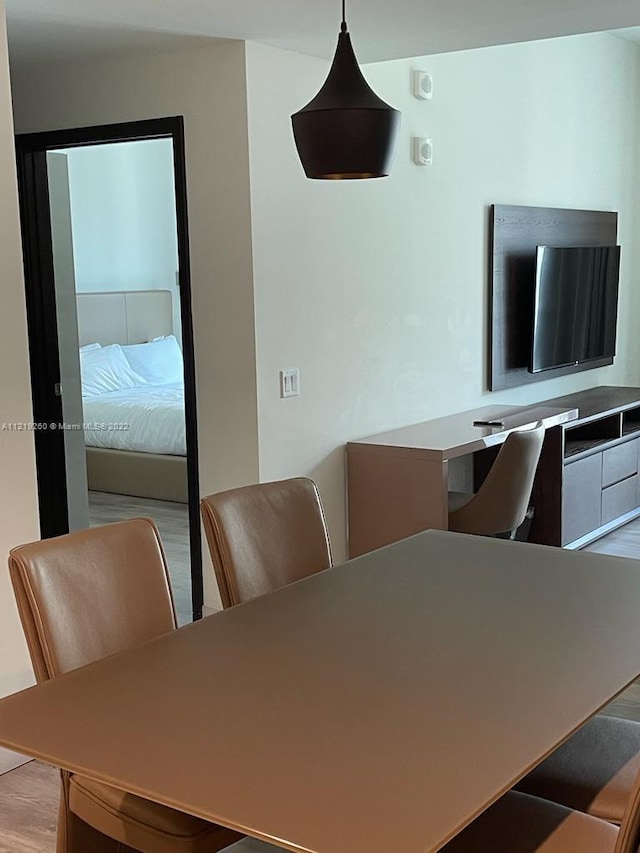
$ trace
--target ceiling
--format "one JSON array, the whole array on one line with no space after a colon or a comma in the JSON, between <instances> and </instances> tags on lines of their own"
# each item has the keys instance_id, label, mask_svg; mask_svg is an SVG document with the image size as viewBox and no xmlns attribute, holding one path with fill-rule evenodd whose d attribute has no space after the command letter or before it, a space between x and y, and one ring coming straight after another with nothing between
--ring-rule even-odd
<instances>
[{"instance_id":1,"label":"ceiling","mask_svg":"<svg viewBox=\"0 0 640 853\"><path fill-rule=\"evenodd\" d=\"M12 62L25 63L99 54L171 47L208 38L252 40L307 54L328 57L334 52L340 17L340 0L6 0L10 47ZM493 0L395 0L347 0L347 15L358 56L364 62L384 60L573 34L640 26L640 3L636 0Z\"/></svg>"}]
</instances>

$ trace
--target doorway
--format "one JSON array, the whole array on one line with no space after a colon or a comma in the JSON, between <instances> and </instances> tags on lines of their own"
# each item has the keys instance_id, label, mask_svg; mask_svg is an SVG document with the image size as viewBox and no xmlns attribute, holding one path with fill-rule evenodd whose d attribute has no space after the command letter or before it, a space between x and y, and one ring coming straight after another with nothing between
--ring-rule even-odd
<instances>
[{"instance_id":1,"label":"doorway","mask_svg":"<svg viewBox=\"0 0 640 853\"><path fill-rule=\"evenodd\" d=\"M198 468L195 375L192 326L183 124L181 116L124 124L22 135L16 141L23 240L34 414L41 535L45 538L88 526L142 514L155 518L165 543L180 623L201 617L203 601Z\"/></svg>"}]
</instances>

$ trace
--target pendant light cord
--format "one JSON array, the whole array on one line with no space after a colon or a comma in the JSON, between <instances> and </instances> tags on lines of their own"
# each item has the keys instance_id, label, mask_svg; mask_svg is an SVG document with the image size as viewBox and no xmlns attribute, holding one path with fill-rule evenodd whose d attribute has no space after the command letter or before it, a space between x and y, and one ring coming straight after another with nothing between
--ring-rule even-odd
<instances>
[{"instance_id":1,"label":"pendant light cord","mask_svg":"<svg viewBox=\"0 0 640 853\"><path fill-rule=\"evenodd\" d=\"M342 15L341 32L345 33L347 31L346 16L346 0L342 0Z\"/></svg>"}]
</instances>

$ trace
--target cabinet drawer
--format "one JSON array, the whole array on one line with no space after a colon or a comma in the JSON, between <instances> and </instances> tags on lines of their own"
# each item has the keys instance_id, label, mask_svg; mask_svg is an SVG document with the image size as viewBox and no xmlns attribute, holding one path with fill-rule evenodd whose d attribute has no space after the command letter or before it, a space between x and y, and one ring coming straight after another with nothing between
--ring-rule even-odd
<instances>
[{"instance_id":1,"label":"cabinet drawer","mask_svg":"<svg viewBox=\"0 0 640 853\"><path fill-rule=\"evenodd\" d=\"M601 487L602 475L602 452L566 465L563 472L562 503L562 544L564 545L577 539L600 526L601 522L602 491Z\"/></svg>"},{"instance_id":2,"label":"cabinet drawer","mask_svg":"<svg viewBox=\"0 0 640 853\"><path fill-rule=\"evenodd\" d=\"M637 474L623 481L610 486L602 490L602 524L605 524L638 507L639 499L639 478Z\"/></svg>"},{"instance_id":3,"label":"cabinet drawer","mask_svg":"<svg viewBox=\"0 0 640 853\"><path fill-rule=\"evenodd\" d=\"M605 487L618 482L638 472L638 440L633 440L621 445L608 449L603 452L602 476L602 486Z\"/></svg>"}]
</instances>

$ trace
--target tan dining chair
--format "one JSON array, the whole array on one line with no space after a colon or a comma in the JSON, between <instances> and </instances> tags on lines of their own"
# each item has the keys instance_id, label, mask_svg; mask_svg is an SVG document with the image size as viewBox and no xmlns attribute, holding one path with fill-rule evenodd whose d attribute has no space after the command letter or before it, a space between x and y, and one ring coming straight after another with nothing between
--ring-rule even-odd
<instances>
[{"instance_id":1,"label":"tan dining chair","mask_svg":"<svg viewBox=\"0 0 640 853\"><path fill-rule=\"evenodd\" d=\"M448 502L448 529L455 532L491 536L508 533L514 538L517 530L523 523L527 515L535 475L543 444L545 429L540 423L531 429L513 431L508 435L483 483L475 495L449 491Z\"/></svg>"},{"instance_id":2,"label":"tan dining chair","mask_svg":"<svg viewBox=\"0 0 640 853\"><path fill-rule=\"evenodd\" d=\"M621 824L640 770L640 723L599 714L579 730L548 758L517 784L517 790L544 798L617 824Z\"/></svg>"},{"instance_id":3,"label":"tan dining chair","mask_svg":"<svg viewBox=\"0 0 640 853\"><path fill-rule=\"evenodd\" d=\"M38 683L55 678L71 670L165 634L177 626L164 550L154 523L148 519L135 519L76 532L11 549L9 560L9 570L28 647ZM63 771L56 853L214 853L243 837L237 833L76 774Z\"/></svg>"},{"instance_id":4,"label":"tan dining chair","mask_svg":"<svg viewBox=\"0 0 640 853\"><path fill-rule=\"evenodd\" d=\"M207 496L201 499L201 513L223 607L227 608L291 583L332 566L331 550L323 508L316 484L310 478L293 478L285 480L242 487Z\"/></svg>"},{"instance_id":5,"label":"tan dining chair","mask_svg":"<svg viewBox=\"0 0 640 853\"><path fill-rule=\"evenodd\" d=\"M509 792L483 813L464 830L441 849L441 853L637 853L640 834L638 827L638 795L636 790L625 819L623 826L619 828L605 821L523 793Z\"/></svg>"}]
</instances>

